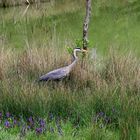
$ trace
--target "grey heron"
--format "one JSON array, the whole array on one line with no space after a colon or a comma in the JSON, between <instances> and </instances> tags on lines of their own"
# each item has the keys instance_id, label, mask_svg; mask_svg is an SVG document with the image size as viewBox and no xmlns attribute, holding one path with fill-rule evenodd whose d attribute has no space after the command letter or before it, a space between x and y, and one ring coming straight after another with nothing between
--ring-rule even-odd
<instances>
[{"instance_id":1,"label":"grey heron","mask_svg":"<svg viewBox=\"0 0 140 140\"><path fill-rule=\"evenodd\" d=\"M55 70L51 71L48 73L44 75L39 78L39 81L44 81L55 80L59 80L65 78L67 76L68 76L72 69L75 65L78 59L77 55L75 54L78 52L85 52L87 51L79 48L75 48L77 49L74 49L73 54L74 59L72 63L70 65L60 68L59 68Z\"/></svg>"}]
</instances>

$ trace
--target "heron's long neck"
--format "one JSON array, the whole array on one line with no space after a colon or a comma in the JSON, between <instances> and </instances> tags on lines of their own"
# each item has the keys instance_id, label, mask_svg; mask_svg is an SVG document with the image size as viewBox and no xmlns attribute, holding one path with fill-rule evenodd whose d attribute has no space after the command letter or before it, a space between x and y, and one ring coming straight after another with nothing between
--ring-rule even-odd
<instances>
[{"instance_id":1,"label":"heron's long neck","mask_svg":"<svg viewBox=\"0 0 140 140\"><path fill-rule=\"evenodd\" d=\"M78 57L76 55L76 51L74 49L74 56L73 54L74 58L73 62L69 65L70 69L72 69L76 63L78 59Z\"/></svg>"},{"instance_id":2,"label":"heron's long neck","mask_svg":"<svg viewBox=\"0 0 140 140\"><path fill-rule=\"evenodd\" d=\"M74 60L71 64L73 67L75 65L78 60L77 58L75 59Z\"/></svg>"}]
</instances>

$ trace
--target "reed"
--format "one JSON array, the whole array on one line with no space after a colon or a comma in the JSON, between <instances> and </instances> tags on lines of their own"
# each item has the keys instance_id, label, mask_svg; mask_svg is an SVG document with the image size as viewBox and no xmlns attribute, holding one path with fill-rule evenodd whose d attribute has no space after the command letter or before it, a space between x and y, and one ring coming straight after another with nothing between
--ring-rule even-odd
<instances>
[{"instance_id":1,"label":"reed","mask_svg":"<svg viewBox=\"0 0 140 140\"><path fill-rule=\"evenodd\" d=\"M88 105L89 103L90 97L100 98L104 100L110 100L109 97L112 98L116 97L122 99L128 96L131 98L137 97L140 90L139 84L140 82L140 66L138 58L134 57L131 53L124 56L120 55L117 53L111 52L109 57L104 60L98 60L101 65L97 67L96 62L92 61L87 58L85 64L82 69L80 59L76 66L70 75L70 77L64 80L57 83L53 82L43 83L38 83L34 82L38 79L38 77L52 70L71 63L71 58L67 51L58 50L51 48L43 48L28 48L23 51L17 54L13 50L7 49L9 50L1 49L0 55L1 61L0 65L1 91L2 91L1 98L1 104L0 106L2 110L10 109L14 110L19 108L18 102L21 107L21 113L23 108L25 111L27 106L28 110L32 110L31 103L32 101L33 108L36 107L41 109L42 111L39 111L40 113L49 110L53 110L52 104L55 102L56 107L60 106L61 102L64 108L71 107L75 110L73 105L78 101L78 103L85 98ZM58 110L54 107L54 112L59 112L59 108ZM38 107L42 104L44 107L44 111L42 107ZM63 105L64 101L67 105ZM14 99L16 102L12 103ZM118 101L120 99L114 99ZM40 98L40 100L37 99ZM27 105L30 104L30 106Z\"/></svg>"}]
</instances>

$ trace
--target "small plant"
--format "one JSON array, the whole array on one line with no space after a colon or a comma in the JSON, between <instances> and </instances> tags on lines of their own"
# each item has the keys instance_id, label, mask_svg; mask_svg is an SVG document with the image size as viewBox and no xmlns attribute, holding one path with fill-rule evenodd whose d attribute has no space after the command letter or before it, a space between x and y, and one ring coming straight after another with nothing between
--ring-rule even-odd
<instances>
[{"instance_id":1,"label":"small plant","mask_svg":"<svg viewBox=\"0 0 140 140\"><path fill-rule=\"evenodd\" d=\"M76 47L82 48L83 47L83 43L84 43L83 39L79 39L75 41ZM93 47L92 46L89 40L88 41L87 39L86 44L88 47L89 48Z\"/></svg>"}]
</instances>

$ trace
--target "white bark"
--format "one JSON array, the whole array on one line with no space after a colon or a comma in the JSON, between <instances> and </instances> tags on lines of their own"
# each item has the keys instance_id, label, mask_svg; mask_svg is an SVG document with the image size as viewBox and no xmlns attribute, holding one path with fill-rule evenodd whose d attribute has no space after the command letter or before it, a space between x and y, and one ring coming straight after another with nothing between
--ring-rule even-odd
<instances>
[{"instance_id":1,"label":"white bark","mask_svg":"<svg viewBox=\"0 0 140 140\"><path fill-rule=\"evenodd\" d=\"M86 14L83 26L83 49L85 49L87 50L88 45L87 47L88 43L87 44L88 40L88 27L91 13L91 0L86 0Z\"/></svg>"}]
</instances>

